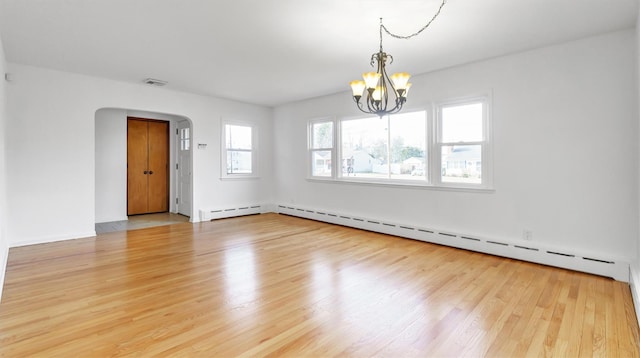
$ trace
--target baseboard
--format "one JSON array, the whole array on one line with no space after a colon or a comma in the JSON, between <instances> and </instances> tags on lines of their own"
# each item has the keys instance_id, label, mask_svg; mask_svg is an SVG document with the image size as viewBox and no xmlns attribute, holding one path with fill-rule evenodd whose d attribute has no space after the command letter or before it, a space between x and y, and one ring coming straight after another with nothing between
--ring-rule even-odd
<instances>
[{"instance_id":1,"label":"baseboard","mask_svg":"<svg viewBox=\"0 0 640 358\"><path fill-rule=\"evenodd\" d=\"M4 282L6 273L6 269L8 264L8 259L9 249L8 245L4 247L3 247L2 251L0 254L0 303L2 300L2 295L4 286Z\"/></svg>"},{"instance_id":2,"label":"baseboard","mask_svg":"<svg viewBox=\"0 0 640 358\"><path fill-rule=\"evenodd\" d=\"M599 253L581 252L572 248L548 245L521 240L506 240L502 238L488 238L471 234L439 230L435 228L422 227L407 223L398 223L372 218L366 218L352 215L288 205L278 205L276 209L278 213L366 230L463 249L568 269L609 277L622 282L629 282L629 261L622 258L606 257Z\"/></svg>"},{"instance_id":3,"label":"baseboard","mask_svg":"<svg viewBox=\"0 0 640 358\"><path fill-rule=\"evenodd\" d=\"M216 219L228 218L233 217L249 215L258 214L272 211L264 211L271 207L266 205L260 204L254 204L256 205L251 205L229 206L220 208L199 210L199 217L200 221L208 221Z\"/></svg>"},{"instance_id":4,"label":"baseboard","mask_svg":"<svg viewBox=\"0 0 640 358\"><path fill-rule=\"evenodd\" d=\"M71 234L54 236L43 237L34 239L30 239L22 241L9 243L10 248L17 247L55 242L62 241L92 237L96 236L95 230L87 232Z\"/></svg>"},{"instance_id":5,"label":"baseboard","mask_svg":"<svg viewBox=\"0 0 640 358\"><path fill-rule=\"evenodd\" d=\"M636 318L640 326L640 267L638 261L636 261L630 265L630 278L629 282L634 306L634 309L636 313Z\"/></svg>"},{"instance_id":6,"label":"baseboard","mask_svg":"<svg viewBox=\"0 0 640 358\"><path fill-rule=\"evenodd\" d=\"M640 284L640 269L631 270L628 259L604 256L600 253L581 252L572 248L548 245L521 240L506 240L502 238L489 238L466 233L445 231L432 228L419 226L409 223L398 223L380 219L363 217L335 212L288 205L257 204L253 205L233 206L199 211L201 221L272 212L285 214L340 225L412 239L526 261L532 262L610 277L622 282L630 282L630 273L636 275L633 285L634 300L640 308L640 292L634 291ZM46 237L10 243L8 247L16 247L97 236L94 230L89 232Z\"/></svg>"}]
</instances>

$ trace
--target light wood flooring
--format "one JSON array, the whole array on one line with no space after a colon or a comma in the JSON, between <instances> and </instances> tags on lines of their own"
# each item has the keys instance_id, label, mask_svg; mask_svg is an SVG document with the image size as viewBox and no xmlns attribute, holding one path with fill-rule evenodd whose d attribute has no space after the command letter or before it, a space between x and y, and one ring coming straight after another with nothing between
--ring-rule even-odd
<instances>
[{"instance_id":1,"label":"light wood flooring","mask_svg":"<svg viewBox=\"0 0 640 358\"><path fill-rule=\"evenodd\" d=\"M513 357L536 356L577 357L639 357L639 334L628 285L608 278L528 263L275 214L267 214L193 224L187 223L123 232L107 233L91 238L10 249L3 301L0 305L0 356L16 357L188 356L222 357L243 356L312 356L455 357L466 356Z\"/></svg>"}]
</instances>

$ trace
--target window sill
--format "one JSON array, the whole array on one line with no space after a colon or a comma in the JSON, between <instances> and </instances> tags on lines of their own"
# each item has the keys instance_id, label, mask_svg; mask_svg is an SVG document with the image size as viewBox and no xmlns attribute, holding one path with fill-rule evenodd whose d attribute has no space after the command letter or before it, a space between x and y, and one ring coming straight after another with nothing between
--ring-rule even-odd
<instances>
[{"instance_id":1,"label":"window sill","mask_svg":"<svg viewBox=\"0 0 640 358\"><path fill-rule=\"evenodd\" d=\"M260 179L260 177L255 175L230 175L228 176L221 176L219 180L226 181L249 180L256 180Z\"/></svg>"},{"instance_id":2,"label":"window sill","mask_svg":"<svg viewBox=\"0 0 640 358\"><path fill-rule=\"evenodd\" d=\"M390 187L408 189L421 189L447 191L469 192L480 193L494 193L495 189L491 187L471 186L436 185L414 181L386 181L365 179L341 178L308 177L305 179L309 182L336 184L359 185L386 187Z\"/></svg>"}]
</instances>

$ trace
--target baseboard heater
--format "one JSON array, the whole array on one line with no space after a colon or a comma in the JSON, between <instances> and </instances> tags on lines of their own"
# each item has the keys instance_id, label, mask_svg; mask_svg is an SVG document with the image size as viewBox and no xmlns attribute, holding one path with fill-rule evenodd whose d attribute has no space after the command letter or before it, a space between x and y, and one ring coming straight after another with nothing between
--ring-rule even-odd
<instances>
[{"instance_id":1,"label":"baseboard heater","mask_svg":"<svg viewBox=\"0 0 640 358\"><path fill-rule=\"evenodd\" d=\"M534 242L491 239L464 234L391 222L377 219L357 217L333 212L311 209L287 205L277 205L275 209L278 213L376 232L412 239L479 252L531 262L589 273L612 278L619 281L629 282L629 262L602 257L598 255L573 252L569 249L540 245Z\"/></svg>"},{"instance_id":2,"label":"baseboard heater","mask_svg":"<svg viewBox=\"0 0 640 358\"><path fill-rule=\"evenodd\" d=\"M210 221L210 220L226 218L256 214L260 214L263 210L263 205L250 205L252 206L229 207L220 209L200 210L199 213L200 217L200 221Z\"/></svg>"}]
</instances>

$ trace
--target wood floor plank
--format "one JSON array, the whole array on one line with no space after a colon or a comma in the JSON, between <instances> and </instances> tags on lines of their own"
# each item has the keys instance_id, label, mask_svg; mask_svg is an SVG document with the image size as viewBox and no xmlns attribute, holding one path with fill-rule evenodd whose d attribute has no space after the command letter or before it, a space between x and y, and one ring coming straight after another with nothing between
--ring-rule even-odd
<instances>
[{"instance_id":1,"label":"wood floor plank","mask_svg":"<svg viewBox=\"0 0 640 358\"><path fill-rule=\"evenodd\" d=\"M0 356L14 357L35 356L292 356L408 356L614 356L639 357L639 332L628 284L606 278L276 214L266 214L200 223L186 223L122 232L107 233L91 238L10 249L3 300L0 304Z\"/></svg>"}]
</instances>

